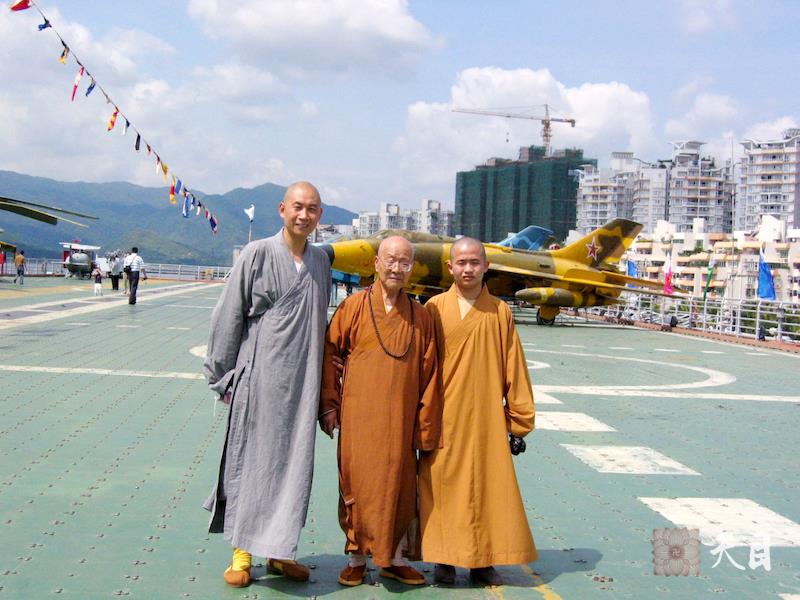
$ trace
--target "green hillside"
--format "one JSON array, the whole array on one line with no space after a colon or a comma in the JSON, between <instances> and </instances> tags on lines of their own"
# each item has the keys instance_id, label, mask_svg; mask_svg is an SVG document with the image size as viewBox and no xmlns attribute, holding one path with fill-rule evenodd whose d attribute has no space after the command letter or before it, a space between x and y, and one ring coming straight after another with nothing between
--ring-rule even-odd
<instances>
[{"instance_id":1,"label":"green hillside","mask_svg":"<svg viewBox=\"0 0 800 600\"><path fill-rule=\"evenodd\" d=\"M64 182L0 170L0 196L41 203L97 216L98 220L75 219L89 224L88 229L61 222L55 227L0 210L0 228L5 230L0 239L23 248L29 257L59 257L61 252L58 242L78 240L82 243L100 245L105 251L137 245L146 261L191 264L230 265L233 247L247 242L248 219L242 210L252 204L257 208L253 225L253 239L274 234L282 225L276 209L285 191L285 187L269 183L250 189L238 188L221 195L207 195L195 191L196 196L219 219L219 233L215 236L204 216L181 217L180 205L169 204L167 187L149 188L122 182L105 183ZM323 223L348 224L357 214L338 207L325 204Z\"/></svg>"}]
</instances>

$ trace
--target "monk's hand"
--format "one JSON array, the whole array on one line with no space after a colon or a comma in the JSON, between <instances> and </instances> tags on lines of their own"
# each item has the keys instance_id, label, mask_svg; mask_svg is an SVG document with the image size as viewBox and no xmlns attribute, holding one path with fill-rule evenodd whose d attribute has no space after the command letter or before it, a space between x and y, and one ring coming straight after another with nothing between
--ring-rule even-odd
<instances>
[{"instance_id":1,"label":"monk's hand","mask_svg":"<svg viewBox=\"0 0 800 600\"><path fill-rule=\"evenodd\" d=\"M233 390L230 389L226 390L221 400L224 404L230 405L232 398L232 391Z\"/></svg>"},{"instance_id":2,"label":"monk's hand","mask_svg":"<svg viewBox=\"0 0 800 600\"><path fill-rule=\"evenodd\" d=\"M509 439L511 453L515 456L526 451L526 444L523 438L515 436L512 434L510 434Z\"/></svg>"},{"instance_id":3,"label":"monk's hand","mask_svg":"<svg viewBox=\"0 0 800 600\"><path fill-rule=\"evenodd\" d=\"M334 429L339 428L340 424L338 415L336 410L332 410L324 414L320 419L320 423L321 429L331 438L335 437L333 435Z\"/></svg>"},{"instance_id":4,"label":"monk's hand","mask_svg":"<svg viewBox=\"0 0 800 600\"><path fill-rule=\"evenodd\" d=\"M343 358L338 355L334 354L333 353L331 361L339 376L341 376L344 370L344 365L345 363Z\"/></svg>"}]
</instances>

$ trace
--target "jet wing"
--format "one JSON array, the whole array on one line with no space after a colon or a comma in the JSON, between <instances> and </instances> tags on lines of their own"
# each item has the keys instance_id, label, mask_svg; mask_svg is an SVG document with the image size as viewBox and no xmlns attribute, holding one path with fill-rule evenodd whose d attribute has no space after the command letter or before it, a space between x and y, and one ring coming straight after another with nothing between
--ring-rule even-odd
<instances>
[{"instance_id":1,"label":"jet wing","mask_svg":"<svg viewBox=\"0 0 800 600\"><path fill-rule=\"evenodd\" d=\"M580 286L589 286L598 288L669 297L676 296L655 290L663 287L663 282L653 281L635 278L606 271L596 271L574 268L567 271L563 276L511 266L491 263L489 267L490 272L505 273L522 277L548 279L552 281L559 281ZM633 284L641 287L635 289L625 284ZM645 287L650 289L640 289Z\"/></svg>"}]
</instances>

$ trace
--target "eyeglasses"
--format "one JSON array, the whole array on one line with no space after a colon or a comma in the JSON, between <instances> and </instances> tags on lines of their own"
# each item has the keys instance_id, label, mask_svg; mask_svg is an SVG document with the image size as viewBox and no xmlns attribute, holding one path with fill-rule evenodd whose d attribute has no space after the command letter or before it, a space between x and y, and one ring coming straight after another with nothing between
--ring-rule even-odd
<instances>
[{"instance_id":1,"label":"eyeglasses","mask_svg":"<svg viewBox=\"0 0 800 600\"><path fill-rule=\"evenodd\" d=\"M395 259L382 259L379 255L377 258L386 269L392 271L396 266L400 272L410 272L413 267L413 263L398 261L393 260Z\"/></svg>"}]
</instances>

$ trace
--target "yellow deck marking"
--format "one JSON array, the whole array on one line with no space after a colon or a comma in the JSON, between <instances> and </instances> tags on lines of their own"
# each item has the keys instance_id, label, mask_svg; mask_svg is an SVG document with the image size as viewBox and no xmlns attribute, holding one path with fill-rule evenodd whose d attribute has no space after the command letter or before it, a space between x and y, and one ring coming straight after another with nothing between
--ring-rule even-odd
<instances>
[{"instance_id":1,"label":"yellow deck marking","mask_svg":"<svg viewBox=\"0 0 800 600\"><path fill-rule=\"evenodd\" d=\"M563 600L561 596L546 584L539 575L534 572L527 564L524 564L519 567L535 582L536 586L532 589L541 595L546 600Z\"/></svg>"}]
</instances>

